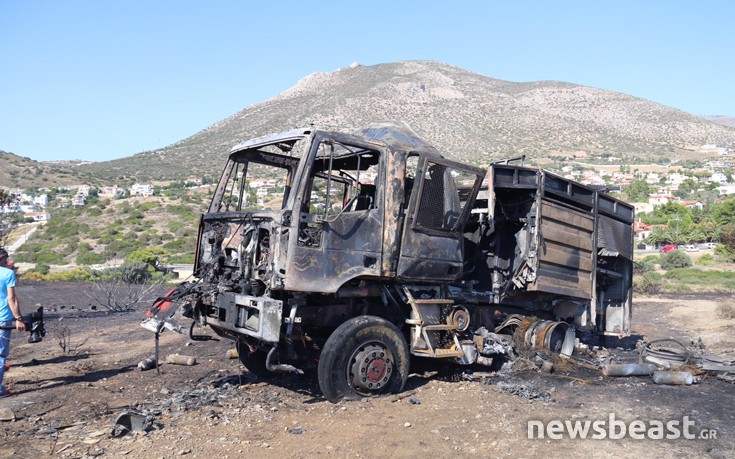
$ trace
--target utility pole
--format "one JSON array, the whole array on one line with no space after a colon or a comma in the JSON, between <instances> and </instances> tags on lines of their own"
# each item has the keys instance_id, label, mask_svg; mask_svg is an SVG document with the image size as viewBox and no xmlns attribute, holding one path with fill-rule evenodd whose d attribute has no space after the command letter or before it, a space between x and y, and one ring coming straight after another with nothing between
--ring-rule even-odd
<instances>
[{"instance_id":1,"label":"utility pole","mask_svg":"<svg viewBox=\"0 0 735 459\"><path fill-rule=\"evenodd\" d=\"M679 245L679 223L681 219L681 215L677 214L671 218L671 220L676 222L675 239L674 244Z\"/></svg>"}]
</instances>

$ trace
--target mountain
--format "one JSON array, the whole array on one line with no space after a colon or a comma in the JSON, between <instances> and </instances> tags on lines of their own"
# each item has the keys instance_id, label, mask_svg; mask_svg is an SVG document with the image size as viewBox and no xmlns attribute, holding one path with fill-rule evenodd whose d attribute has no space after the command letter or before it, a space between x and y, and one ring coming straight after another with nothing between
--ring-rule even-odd
<instances>
[{"instance_id":1,"label":"mountain","mask_svg":"<svg viewBox=\"0 0 735 459\"><path fill-rule=\"evenodd\" d=\"M240 140L311 124L322 129L351 130L377 120L394 119L403 121L449 157L480 165L504 158L527 154L532 163L543 164L551 158L558 162L582 151L593 160L615 156L627 162L667 162L672 158L703 158L697 149L706 143L735 149L735 129L667 106L625 94L558 81L512 82L491 78L442 63L426 61L406 61L368 66L356 64L332 72L311 74L277 97L251 106L181 141L162 149L140 153L127 158L78 166L78 170L111 180L134 177L142 180L179 179L197 175L214 179L219 176L229 149Z\"/></svg>"},{"instance_id":2,"label":"mountain","mask_svg":"<svg viewBox=\"0 0 735 459\"><path fill-rule=\"evenodd\" d=\"M735 127L735 117L719 115L714 115L716 116L705 116L704 118L714 122L717 123L727 126L731 127Z\"/></svg>"},{"instance_id":3,"label":"mountain","mask_svg":"<svg viewBox=\"0 0 735 459\"><path fill-rule=\"evenodd\" d=\"M26 189L32 187L41 187L51 185L66 185L83 184L97 185L103 183L101 178L96 176L94 172L87 171L79 169L80 162L38 162L26 157L22 157L12 153L0 150L0 186L10 188L19 188Z\"/></svg>"}]
</instances>

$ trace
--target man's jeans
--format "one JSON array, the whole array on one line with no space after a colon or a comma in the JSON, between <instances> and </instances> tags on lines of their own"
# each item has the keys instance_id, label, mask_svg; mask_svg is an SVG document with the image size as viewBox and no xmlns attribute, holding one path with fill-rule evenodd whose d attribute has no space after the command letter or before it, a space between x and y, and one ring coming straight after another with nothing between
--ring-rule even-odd
<instances>
[{"instance_id":1,"label":"man's jeans","mask_svg":"<svg viewBox=\"0 0 735 459\"><path fill-rule=\"evenodd\" d=\"M9 355L10 345L10 341L11 329L0 329L0 393L3 393L5 391L5 387L2 383L5 370L5 358ZM14 323L11 321L0 321L0 326L10 326Z\"/></svg>"}]
</instances>

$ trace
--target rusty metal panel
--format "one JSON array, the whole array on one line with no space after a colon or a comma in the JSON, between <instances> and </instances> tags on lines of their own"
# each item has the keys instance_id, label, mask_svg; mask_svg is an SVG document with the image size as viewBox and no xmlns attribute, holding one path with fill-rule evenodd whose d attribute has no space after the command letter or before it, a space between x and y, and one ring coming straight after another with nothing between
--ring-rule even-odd
<instances>
[{"instance_id":1,"label":"rusty metal panel","mask_svg":"<svg viewBox=\"0 0 735 459\"><path fill-rule=\"evenodd\" d=\"M617 221L605 215L599 215L598 222L598 247L605 249L609 252L617 252L623 257L632 260L633 256L632 231L632 226L628 223Z\"/></svg>"},{"instance_id":2,"label":"rusty metal panel","mask_svg":"<svg viewBox=\"0 0 735 459\"><path fill-rule=\"evenodd\" d=\"M593 236L594 228L594 220L593 215L543 199L541 201L539 244L537 258L536 280L528 286L528 291L540 291L587 299L592 297L592 275L594 268Z\"/></svg>"},{"instance_id":3,"label":"rusty metal panel","mask_svg":"<svg viewBox=\"0 0 735 459\"><path fill-rule=\"evenodd\" d=\"M594 219L588 214L572 210L567 207L563 207L557 204L551 203L550 201L544 200L543 202L541 215L543 220L550 220L550 223L557 222L563 222L565 227L572 227L582 229L586 232L592 232L594 225ZM591 239L590 241L590 248L591 246Z\"/></svg>"},{"instance_id":4,"label":"rusty metal panel","mask_svg":"<svg viewBox=\"0 0 735 459\"><path fill-rule=\"evenodd\" d=\"M316 216L309 214L302 214L303 223L312 225L318 232L318 245L291 246L287 275L284 280L284 289L291 290L330 293L336 292L346 281L361 276L379 276L382 262L381 257L383 215L382 210L380 208L354 212L344 212L332 222L320 221Z\"/></svg>"}]
</instances>

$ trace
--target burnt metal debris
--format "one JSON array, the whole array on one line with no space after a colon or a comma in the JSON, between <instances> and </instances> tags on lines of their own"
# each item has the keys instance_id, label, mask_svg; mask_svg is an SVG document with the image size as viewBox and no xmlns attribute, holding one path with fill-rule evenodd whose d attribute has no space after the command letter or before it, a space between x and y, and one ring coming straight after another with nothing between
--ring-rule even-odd
<instances>
[{"instance_id":1,"label":"burnt metal debris","mask_svg":"<svg viewBox=\"0 0 735 459\"><path fill-rule=\"evenodd\" d=\"M735 383L735 360L704 353L704 345L700 340L696 343L692 342L688 345L680 340L672 338L667 338L650 341L638 341L639 362L655 365L659 371L654 374L654 381L659 384L689 385L698 382L706 375L711 375L728 382Z\"/></svg>"},{"instance_id":2,"label":"burnt metal debris","mask_svg":"<svg viewBox=\"0 0 735 459\"><path fill-rule=\"evenodd\" d=\"M153 424L153 416L134 411L126 411L119 414L114 421L111 433L112 437L123 436L129 432L143 432L149 430Z\"/></svg>"},{"instance_id":3,"label":"burnt metal debris","mask_svg":"<svg viewBox=\"0 0 735 459\"><path fill-rule=\"evenodd\" d=\"M549 172L505 160L483 169L447 159L404 124L384 121L348 134L303 128L246 141L233 147L207 212L201 217L196 245L194 273L196 281L182 284L155 302L142 325L159 335L165 329L181 331L179 314L234 342L240 361L253 373L264 376L274 372L297 372L317 366L320 389L329 401L400 391L407 380L410 358L449 360L461 365L493 365L493 360L513 359L521 347L571 356L576 339L594 345L605 337L630 334L634 207L605 193Z\"/></svg>"}]
</instances>

